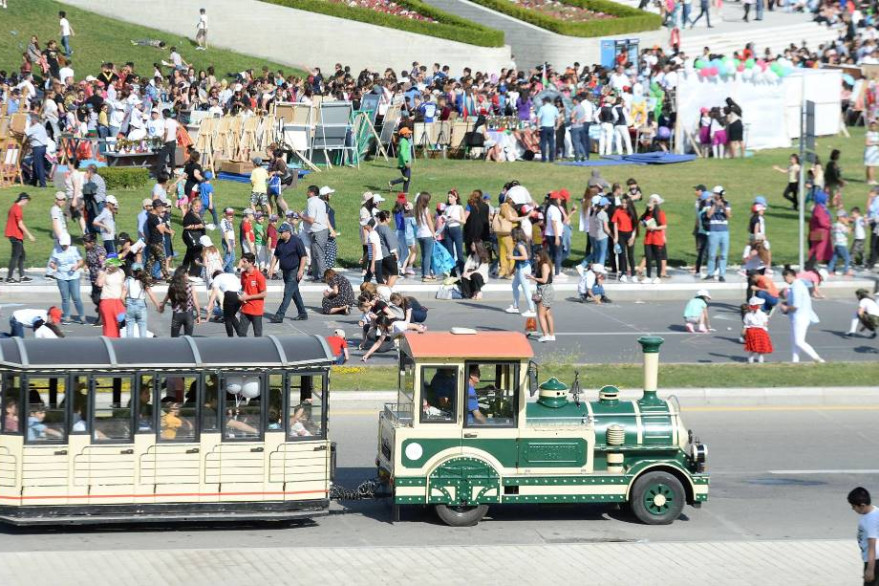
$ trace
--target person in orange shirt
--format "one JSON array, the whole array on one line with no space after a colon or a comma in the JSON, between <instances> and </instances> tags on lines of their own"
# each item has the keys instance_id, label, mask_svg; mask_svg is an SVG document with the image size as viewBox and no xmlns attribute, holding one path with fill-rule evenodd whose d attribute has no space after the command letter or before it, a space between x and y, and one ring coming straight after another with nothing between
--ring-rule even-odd
<instances>
[{"instance_id":1,"label":"person in orange shirt","mask_svg":"<svg viewBox=\"0 0 879 586\"><path fill-rule=\"evenodd\" d=\"M241 277L242 292L239 296L242 306L240 312L240 324L238 332L239 337L246 337L249 325L253 324L253 333L255 337L262 337L262 322L265 298L267 293L265 276L257 269L255 255L251 253L244 253L239 265L242 270Z\"/></svg>"},{"instance_id":2,"label":"person in orange shirt","mask_svg":"<svg viewBox=\"0 0 879 586\"><path fill-rule=\"evenodd\" d=\"M751 295L758 297L764 300L764 308L770 315L779 301L779 292L775 284L771 278L757 271L750 271L748 276L749 278L749 291Z\"/></svg>"},{"instance_id":3,"label":"person in orange shirt","mask_svg":"<svg viewBox=\"0 0 879 586\"><path fill-rule=\"evenodd\" d=\"M345 331L339 328L334 330L333 335L326 338L326 341L334 355L336 360L336 364L345 364L349 359L349 354Z\"/></svg>"}]
</instances>

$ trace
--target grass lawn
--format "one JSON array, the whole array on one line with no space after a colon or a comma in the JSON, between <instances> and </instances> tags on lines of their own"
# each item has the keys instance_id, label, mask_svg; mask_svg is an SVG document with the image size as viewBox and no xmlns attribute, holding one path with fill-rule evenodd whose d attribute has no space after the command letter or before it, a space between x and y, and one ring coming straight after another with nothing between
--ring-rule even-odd
<instances>
[{"instance_id":1,"label":"grass lawn","mask_svg":"<svg viewBox=\"0 0 879 586\"><path fill-rule=\"evenodd\" d=\"M773 363L748 367L742 364L699 365L695 364L660 364L658 388L746 388L760 386L767 388L798 386L814 387L825 386L831 380L835 386L872 386L879 376L879 363L839 363L811 364ZM643 388L643 369L641 365L606 364L596 365L580 365L545 363L540 366L539 380L543 381L553 376L570 385L574 378L574 371L579 370L581 386L587 392L595 391L605 385L610 384L623 388ZM357 390L361 391L397 389L397 368L385 366L342 366L333 368L331 388L335 391Z\"/></svg>"},{"instance_id":2,"label":"grass lawn","mask_svg":"<svg viewBox=\"0 0 879 586\"><path fill-rule=\"evenodd\" d=\"M797 261L797 216L781 196L787 176L772 170L773 165L786 166L788 157L796 148L758 152L751 158L731 160L697 160L690 163L660 166L621 166L601 168L602 175L611 182L625 182L630 176L638 179L645 194L658 193L664 197L668 223L669 254L672 265L682 265L694 262L692 230L693 224L693 185L703 183L710 188L717 184L724 185L733 210L730 260L737 263L747 239L748 208L755 194L766 194L771 206L765 216L775 264ZM439 160L426 161L420 158L414 164L411 192L428 191L434 195L432 202L445 199L446 190L456 186L464 196L476 187L496 197L503 184L510 179L519 179L535 196L564 186L574 194L582 194L590 174L590 168L522 162L500 164L480 161ZM287 200L297 210L305 207L305 187L310 183L329 185L338 191L332 201L341 233L339 256L342 265L356 263L361 254L358 232L358 210L362 191L382 189L388 202L382 205L389 210L393 197L386 192L387 180L398 176L394 162L378 159L362 165L361 169L337 168L308 176L295 191L286 191ZM819 152L826 163L831 148L840 148L842 153L841 167L848 183L846 205L864 207L867 191L862 172L863 130L854 128L852 138L830 137L819 140ZM29 266L42 266L51 249L48 213L54 189L26 188L34 197L24 216L39 241L26 244ZM133 232L141 198L149 194L149 186L140 190L115 193L121 202L121 213L117 220L120 230ZM248 203L249 185L220 180L215 186L219 207L229 205L241 210ZM575 231L573 251L569 264L580 261L585 245L585 235ZM21 188L0 189L0 198L7 207ZM0 246L0 267L8 262L9 246L5 239ZM639 240L635 256L641 258L642 248ZM642 203L637 206L640 214L644 207Z\"/></svg>"},{"instance_id":3,"label":"grass lawn","mask_svg":"<svg viewBox=\"0 0 879 586\"><path fill-rule=\"evenodd\" d=\"M9 3L8 9L2 11L0 31L0 68L10 72L19 70L22 55L33 34L37 35L43 48L49 40L54 39L60 44L58 10L65 10L75 33L71 40L73 52L72 61L77 80L100 73L100 64L107 61L120 65L130 61L135 63L136 71L142 74L151 74L153 63L168 57L170 46L177 46L183 58L198 70L213 65L218 77L252 68L261 68L264 64L273 69L303 75L296 69L226 50L214 49L196 52L194 40L142 26L134 25L86 11L52 0L19 0ZM168 44L165 49L132 46L131 41L148 38L163 40Z\"/></svg>"}]
</instances>

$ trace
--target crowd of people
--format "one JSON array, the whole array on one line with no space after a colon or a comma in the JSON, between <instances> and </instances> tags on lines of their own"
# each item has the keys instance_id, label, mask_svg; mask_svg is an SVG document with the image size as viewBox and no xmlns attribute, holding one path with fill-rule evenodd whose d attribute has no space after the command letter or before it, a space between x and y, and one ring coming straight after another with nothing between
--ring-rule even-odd
<instances>
[{"instance_id":1,"label":"crowd of people","mask_svg":"<svg viewBox=\"0 0 879 586\"><path fill-rule=\"evenodd\" d=\"M400 278L442 283L441 294L479 300L490 277L511 281L510 312L533 318L544 342L554 341L553 284L576 278L581 301L598 304L608 303L607 280L655 284L668 277L668 224L661 194L643 195L635 177L611 184L595 170L581 196L564 189L534 195L516 181L507 181L496 200L479 189L465 195L452 188L440 198L425 192L410 194L410 148L398 148L401 177L389 183L403 188L390 206L380 193L363 192L359 214L362 274L359 294L349 278L335 269L338 246L331 187L309 186L300 212L284 198L292 177L283 149L272 145L263 157L254 157L250 200L240 208L217 209L211 173L201 166L200 153L189 147L185 166L175 169L173 154L182 139L180 120L193 110L250 115L269 110L276 101L308 101L318 94L358 102L368 93L379 95L379 117L394 103L403 107L397 134L405 147L415 122L475 117L477 128L493 115L518 119L519 141L544 162L566 155L589 159L597 125L599 153L632 152L632 137L647 137L642 147L665 148L675 122L673 94L682 71L695 60L681 51L646 48L636 64L621 56L614 68L574 65L557 71L546 63L527 71L512 65L494 74L465 69L454 77L448 66L412 64L411 70L358 73L338 63L327 77L316 67L304 79L263 68L220 78L212 68L196 72L174 47L144 75L132 64L103 63L99 74L79 80L73 72L70 23L62 51L53 39L44 46L32 36L18 73L0 72L0 95L7 112L28 112L31 118L25 133L32 149L32 182L45 186L46 165L61 133L110 138L152 138L163 144L154 187L137 212L137 235L117 232L116 215L133 213L108 192L98 166L79 169L75 159L66 177L66 190L57 193L49 218L55 245L45 273L58 282L63 323L86 317L76 284L87 271L101 327L106 335L148 335L148 301L159 311L172 305L172 334L189 333L202 317L197 289L203 282L209 292L205 318L223 321L228 335L261 335L267 280L284 280L284 299L270 319L281 323L293 302L297 320L309 319L298 288L303 279L324 283L323 314L360 312L370 355L403 331L423 331L427 311L415 299L398 296L393 287ZM824 262L832 274L841 261L843 273L850 273L852 260L872 267L878 254L879 198L874 190L864 208L844 209L838 151L824 168L816 161L809 170L811 269ZM723 186L694 186L694 277L723 282L727 277L732 209ZM767 200L760 195L745 207L751 216L741 261L752 293L769 304L772 263L766 220ZM742 156L740 107L729 98L725 106L703 112L706 155ZM6 283L25 282L25 240L33 238L22 213L31 197L24 192L10 209L5 233L13 246ZM765 57L801 67L816 67L834 56L825 46L811 52L803 46ZM563 272L574 230L587 233L587 245L576 275ZM798 204L791 192L801 163L792 156L785 197ZM200 48L207 47L207 16L202 11L197 28ZM160 303L150 289L159 279L169 282L168 294ZM815 294L826 274L815 270L808 279ZM858 36L873 30L870 18L858 20ZM179 237L171 225L175 209L183 226ZM879 139L868 134L867 150L879 148ZM171 265L181 245L186 248L179 266ZM83 254L72 240L75 232L82 234ZM757 56L750 45L735 57ZM149 41L148 45L164 52L165 43ZM837 220L831 223L828 201Z\"/></svg>"}]
</instances>

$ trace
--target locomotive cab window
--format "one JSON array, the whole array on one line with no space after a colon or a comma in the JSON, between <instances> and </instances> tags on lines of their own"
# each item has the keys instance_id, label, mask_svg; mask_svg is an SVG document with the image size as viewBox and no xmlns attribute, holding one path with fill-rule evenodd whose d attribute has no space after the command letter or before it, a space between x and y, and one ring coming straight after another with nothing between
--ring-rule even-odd
<instances>
[{"instance_id":1,"label":"locomotive cab window","mask_svg":"<svg viewBox=\"0 0 879 586\"><path fill-rule=\"evenodd\" d=\"M58 406L58 398L59 394L63 397L66 390L66 376L52 377L29 376L26 380L28 390L27 403L27 441L35 443L64 443L66 439L66 425L65 408Z\"/></svg>"},{"instance_id":2,"label":"locomotive cab window","mask_svg":"<svg viewBox=\"0 0 879 586\"><path fill-rule=\"evenodd\" d=\"M426 366L421 368L421 392L422 400L421 423L453 423L457 421L458 366Z\"/></svg>"},{"instance_id":3,"label":"locomotive cab window","mask_svg":"<svg viewBox=\"0 0 879 586\"><path fill-rule=\"evenodd\" d=\"M467 379L465 385L465 408L466 412L465 423L468 427L490 426L511 427L516 425L518 389L518 363L480 362L469 362L464 365Z\"/></svg>"}]
</instances>

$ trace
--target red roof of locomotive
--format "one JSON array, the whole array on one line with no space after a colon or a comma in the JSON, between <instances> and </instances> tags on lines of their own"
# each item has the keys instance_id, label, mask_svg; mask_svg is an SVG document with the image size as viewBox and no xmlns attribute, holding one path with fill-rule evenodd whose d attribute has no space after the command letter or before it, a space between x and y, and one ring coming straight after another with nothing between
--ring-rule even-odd
<instances>
[{"instance_id":1,"label":"red roof of locomotive","mask_svg":"<svg viewBox=\"0 0 879 586\"><path fill-rule=\"evenodd\" d=\"M533 357L533 350L525 335L518 332L478 332L474 334L456 334L444 332L428 332L423 334L415 333L407 333L404 338L402 348L414 358L447 358L480 359L492 358L505 359L529 359Z\"/></svg>"}]
</instances>

